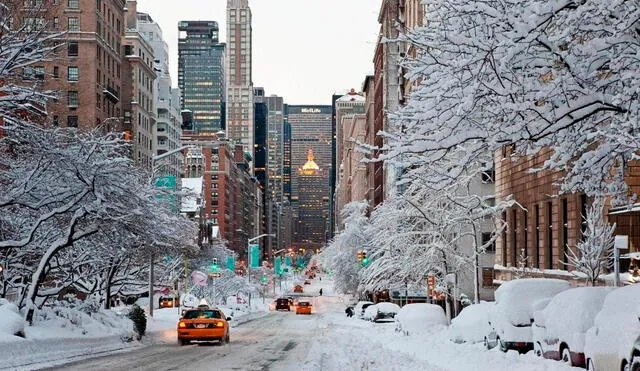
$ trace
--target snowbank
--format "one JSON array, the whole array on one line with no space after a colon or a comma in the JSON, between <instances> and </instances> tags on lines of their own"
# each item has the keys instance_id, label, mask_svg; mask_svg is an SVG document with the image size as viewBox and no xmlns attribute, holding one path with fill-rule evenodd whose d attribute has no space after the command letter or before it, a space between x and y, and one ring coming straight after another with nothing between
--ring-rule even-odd
<instances>
[{"instance_id":1,"label":"snowbank","mask_svg":"<svg viewBox=\"0 0 640 371\"><path fill-rule=\"evenodd\" d=\"M0 342L12 341L17 340L16 337L24 337L25 332L24 330L25 324L24 320L20 314L18 307L6 300L0 299Z\"/></svg>"},{"instance_id":2,"label":"snowbank","mask_svg":"<svg viewBox=\"0 0 640 371\"><path fill-rule=\"evenodd\" d=\"M477 304L473 304L463 309L457 317L453 319L449 331L450 340L457 343L467 342L471 343L482 342L484 338L490 331L490 327L488 323L489 319L489 310L493 307L494 303L492 302L484 302Z\"/></svg>"}]
</instances>

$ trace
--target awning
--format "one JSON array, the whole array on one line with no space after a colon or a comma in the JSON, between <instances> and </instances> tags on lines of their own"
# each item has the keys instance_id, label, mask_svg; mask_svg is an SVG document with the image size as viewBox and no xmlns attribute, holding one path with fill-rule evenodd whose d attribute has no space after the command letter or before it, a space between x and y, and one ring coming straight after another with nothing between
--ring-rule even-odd
<instances>
[{"instance_id":1,"label":"awning","mask_svg":"<svg viewBox=\"0 0 640 371\"><path fill-rule=\"evenodd\" d=\"M640 203L636 203L635 205L629 206L619 207L615 208L611 208L608 215L615 215L624 214L632 212L636 212L640 211Z\"/></svg>"}]
</instances>

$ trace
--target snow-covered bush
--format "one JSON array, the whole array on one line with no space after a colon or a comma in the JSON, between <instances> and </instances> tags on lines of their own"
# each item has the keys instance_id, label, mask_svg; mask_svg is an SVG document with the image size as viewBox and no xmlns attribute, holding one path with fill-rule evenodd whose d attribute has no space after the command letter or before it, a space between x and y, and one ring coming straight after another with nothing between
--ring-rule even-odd
<instances>
[{"instance_id":1,"label":"snow-covered bush","mask_svg":"<svg viewBox=\"0 0 640 371\"><path fill-rule=\"evenodd\" d=\"M146 315L144 311L140 306L134 305L131 309L128 315L129 319L133 320L134 328L137 334L137 339L140 340L144 336L146 331L147 321Z\"/></svg>"}]
</instances>

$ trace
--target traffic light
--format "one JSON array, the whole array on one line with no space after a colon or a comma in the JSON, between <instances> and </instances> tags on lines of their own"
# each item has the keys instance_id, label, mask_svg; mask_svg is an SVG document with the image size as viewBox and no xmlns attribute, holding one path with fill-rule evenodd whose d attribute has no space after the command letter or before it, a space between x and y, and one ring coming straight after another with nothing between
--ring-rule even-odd
<instances>
[{"instance_id":1,"label":"traffic light","mask_svg":"<svg viewBox=\"0 0 640 371\"><path fill-rule=\"evenodd\" d=\"M363 252L362 250L358 250L358 262L361 263L363 259Z\"/></svg>"},{"instance_id":2,"label":"traffic light","mask_svg":"<svg viewBox=\"0 0 640 371\"><path fill-rule=\"evenodd\" d=\"M362 252L362 256L361 265L365 266L368 265L369 261L366 250L363 250Z\"/></svg>"},{"instance_id":3,"label":"traffic light","mask_svg":"<svg viewBox=\"0 0 640 371\"><path fill-rule=\"evenodd\" d=\"M210 271L213 272L217 272L219 269L218 260L217 258L213 258L212 264L210 268Z\"/></svg>"},{"instance_id":4,"label":"traffic light","mask_svg":"<svg viewBox=\"0 0 640 371\"><path fill-rule=\"evenodd\" d=\"M261 279L261 282L264 284L268 283L267 282L267 276L263 275Z\"/></svg>"}]
</instances>

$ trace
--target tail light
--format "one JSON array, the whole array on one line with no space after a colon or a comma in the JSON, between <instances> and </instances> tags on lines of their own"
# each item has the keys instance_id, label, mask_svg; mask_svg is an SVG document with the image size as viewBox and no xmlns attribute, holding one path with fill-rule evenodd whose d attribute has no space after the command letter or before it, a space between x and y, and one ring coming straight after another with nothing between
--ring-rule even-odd
<instances>
[{"instance_id":1,"label":"tail light","mask_svg":"<svg viewBox=\"0 0 640 371\"><path fill-rule=\"evenodd\" d=\"M215 323L216 327L224 327L224 323L220 321L219 321Z\"/></svg>"},{"instance_id":2,"label":"tail light","mask_svg":"<svg viewBox=\"0 0 640 371\"><path fill-rule=\"evenodd\" d=\"M179 328L186 328L186 323L182 321L180 321L178 325Z\"/></svg>"}]
</instances>

